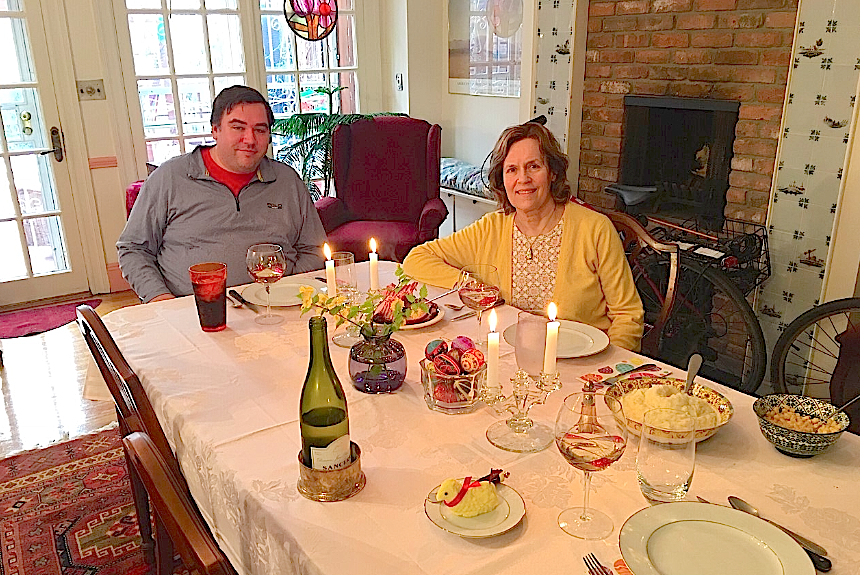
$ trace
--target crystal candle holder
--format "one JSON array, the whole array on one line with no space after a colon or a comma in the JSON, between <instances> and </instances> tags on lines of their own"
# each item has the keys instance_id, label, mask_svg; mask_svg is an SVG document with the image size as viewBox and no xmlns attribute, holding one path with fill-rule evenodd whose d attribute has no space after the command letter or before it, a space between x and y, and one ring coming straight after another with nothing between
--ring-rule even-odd
<instances>
[{"instance_id":1,"label":"crystal candle holder","mask_svg":"<svg viewBox=\"0 0 860 575\"><path fill-rule=\"evenodd\" d=\"M309 499L322 502L341 501L349 498L361 491L366 483L366 478L361 469L360 460L361 450L356 443L350 442L352 461L347 467L335 470L321 470L309 468L304 464L301 449L298 454L298 458L300 469L300 475L297 487L300 494Z\"/></svg>"},{"instance_id":2,"label":"crystal candle holder","mask_svg":"<svg viewBox=\"0 0 860 575\"><path fill-rule=\"evenodd\" d=\"M470 413L476 410L481 397L481 393L486 381L486 364L482 365L480 369L473 374L453 375L446 375L436 371L431 361L424 359L419 362L421 369L421 378L424 390L425 401L430 409L439 412L449 414L457 414Z\"/></svg>"}]
</instances>

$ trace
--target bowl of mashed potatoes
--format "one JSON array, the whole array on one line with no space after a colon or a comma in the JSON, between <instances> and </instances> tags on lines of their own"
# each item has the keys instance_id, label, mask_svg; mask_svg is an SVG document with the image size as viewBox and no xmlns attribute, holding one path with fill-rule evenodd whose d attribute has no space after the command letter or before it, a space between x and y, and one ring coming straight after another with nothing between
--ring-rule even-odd
<instances>
[{"instance_id":1,"label":"bowl of mashed potatoes","mask_svg":"<svg viewBox=\"0 0 860 575\"><path fill-rule=\"evenodd\" d=\"M662 377L646 377L624 380L610 387L606 394L620 400L629 432L639 436L645 411L658 408L667 408L686 412L696 420L696 442L701 441L712 436L731 419L734 411L732 405L726 397L711 388L694 383L690 395L683 394L685 382L679 379Z\"/></svg>"}]
</instances>

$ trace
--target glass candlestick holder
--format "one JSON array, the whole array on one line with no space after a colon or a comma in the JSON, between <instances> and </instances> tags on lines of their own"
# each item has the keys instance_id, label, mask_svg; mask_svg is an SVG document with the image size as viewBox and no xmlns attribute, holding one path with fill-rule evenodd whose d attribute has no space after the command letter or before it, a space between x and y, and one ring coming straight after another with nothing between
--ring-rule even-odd
<instances>
[{"instance_id":1,"label":"glass candlestick holder","mask_svg":"<svg viewBox=\"0 0 860 575\"><path fill-rule=\"evenodd\" d=\"M554 440L553 429L549 426L536 422L529 417L528 413L534 405L544 404L549 394L562 388L558 373L550 374L541 372L536 380L522 370L518 370L511 380L513 387L512 392L506 396L500 387L485 387L482 396L483 401L498 413L511 413L507 420L497 421L487 429L486 435L490 443L503 450L520 453L538 452L548 447Z\"/></svg>"}]
</instances>

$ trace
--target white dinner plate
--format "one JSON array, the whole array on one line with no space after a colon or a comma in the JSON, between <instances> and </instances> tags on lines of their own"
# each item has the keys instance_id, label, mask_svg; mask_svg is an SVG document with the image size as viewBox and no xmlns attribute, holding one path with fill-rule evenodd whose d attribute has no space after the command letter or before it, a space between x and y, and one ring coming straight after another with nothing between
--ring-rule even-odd
<instances>
[{"instance_id":1,"label":"white dinner plate","mask_svg":"<svg viewBox=\"0 0 860 575\"><path fill-rule=\"evenodd\" d=\"M680 502L662 504L646 508L632 515L620 529L619 545L623 559L635 575L723 575L731 573L747 573L759 575L815 575L815 570L808 556L794 540L777 528L754 516L731 508L697 502Z\"/></svg>"},{"instance_id":2,"label":"white dinner plate","mask_svg":"<svg viewBox=\"0 0 860 575\"><path fill-rule=\"evenodd\" d=\"M558 340L557 358L575 358L584 357L596 354L606 349L609 344L609 337L602 331L584 323L566 320L559 320L560 324ZM515 322L503 331L504 340L512 346L516 347L516 331L517 325Z\"/></svg>"},{"instance_id":3,"label":"white dinner plate","mask_svg":"<svg viewBox=\"0 0 860 575\"><path fill-rule=\"evenodd\" d=\"M442 320L444 316L444 309L440 306L438 306L436 315L422 322L412 324L408 324L404 323L400 329L403 330L415 330L434 325Z\"/></svg>"},{"instance_id":4,"label":"white dinner plate","mask_svg":"<svg viewBox=\"0 0 860 575\"><path fill-rule=\"evenodd\" d=\"M311 278L298 278L286 277L270 285L271 305L275 307L286 307L300 305L301 301L299 289L304 286L309 286L318 291L325 289L326 284ZM240 293L244 298L254 304L266 306L266 293L264 285L255 282L243 288Z\"/></svg>"},{"instance_id":5,"label":"white dinner plate","mask_svg":"<svg viewBox=\"0 0 860 575\"><path fill-rule=\"evenodd\" d=\"M461 517L454 514L443 504L434 499L439 486L435 487L428 495L424 502L425 514L439 528L450 533L466 538L486 538L502 534L512 529L521 521L525 514L525 504L523 499L517 491L504 484L497 484L497 492L501 501L498 507L491 512L469 518Z\"/></svg>"}]
</instances>

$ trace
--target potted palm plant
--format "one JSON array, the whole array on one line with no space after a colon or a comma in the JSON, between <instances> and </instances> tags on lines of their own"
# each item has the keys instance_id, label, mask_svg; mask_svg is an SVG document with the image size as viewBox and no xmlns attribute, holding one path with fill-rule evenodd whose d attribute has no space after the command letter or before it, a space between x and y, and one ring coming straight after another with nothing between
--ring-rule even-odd
<instances>
[{"instance_id":1,"label":"potted palm plant","mask_svg":"<svg viewBox=\"0 0 860 575\"><path fill-rule=\"evenodd\" d=\"M340 87L317 87L314 91L319 94L325 94L328 98L328 113L319 112L294 114L288 118L275 120L272 129L272 134L288 137L293 142L276 152L276 159L292 166L304 180L315 202L321 197L329 195L332 175L332 135L337 125L350 124L360 120L382 115L404 115L395 113L349 114L334 113L334 95L347 87ZM322 182L322 190L316 183Z\"/></svg>"}]
</instances>

